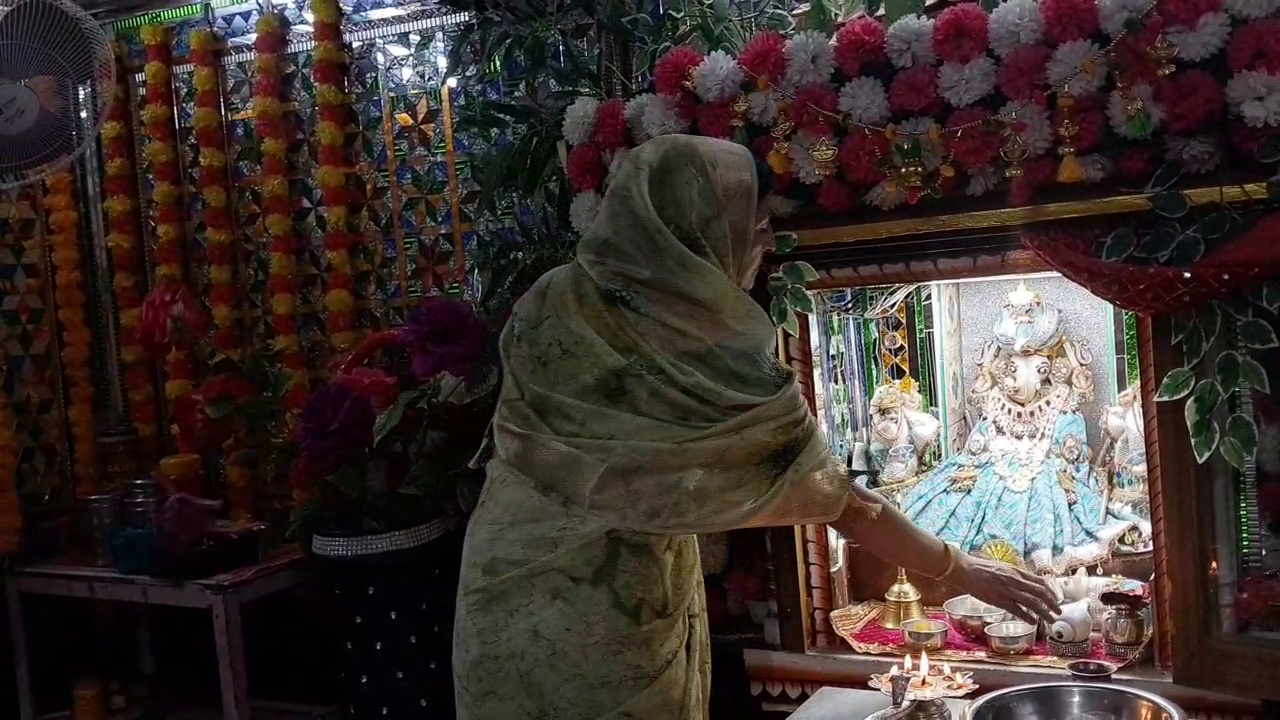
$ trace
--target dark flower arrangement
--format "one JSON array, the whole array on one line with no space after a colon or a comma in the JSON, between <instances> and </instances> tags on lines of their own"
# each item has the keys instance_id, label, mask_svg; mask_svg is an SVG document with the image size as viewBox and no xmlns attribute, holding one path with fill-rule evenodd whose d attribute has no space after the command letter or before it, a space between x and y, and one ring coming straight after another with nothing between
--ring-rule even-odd
<instances>
[{"instance_id":1,"label":"dark flower arrangement","mask_svg":"<svg viewBox=\"0 0 1280 720\"><path fill-rule=\"evenodd\" d=\"M481 483L484 471L471 462L479 450L495 404L499 378L492 331L467 303L442 295L426 297L400 328L369 337L325 386L316 390L303 408L293 437L299 453L289 476L295 500L294 529L302 534L355 535L401 530L468 510L459 488Z\"/></svg>"}]
</instances>

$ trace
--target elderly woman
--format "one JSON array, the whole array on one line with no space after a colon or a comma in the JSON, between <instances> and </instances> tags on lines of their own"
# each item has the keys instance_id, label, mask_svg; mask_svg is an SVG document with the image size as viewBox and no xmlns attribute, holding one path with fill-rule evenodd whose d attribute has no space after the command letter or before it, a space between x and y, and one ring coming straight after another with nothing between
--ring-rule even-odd
<instances>
[{"instance_id":1,"label":"elderly woman","mask_svg":"<svg viewBox=\"0 0 1280 720\"><path fill-rule=\"evenodd\" d=\"M844 535L888 561L941 580L1028 618L1049 618L1055 597L1042 581L1016 569L961 555L851 483L814 423L792 373L775 359L776 328L747 293L771 238L755 162L748 150L727 141L671 135L644 143L627 157L608 191L598 219L581 240L575 262L548 273L519 302L500 342L505 376L493 427L495 452L481 499L467 532L455 633L454 668L459 720L704 719L709 696L708 635L696 535L738 528L832 522Z\"/></svg>"}]
</instances>

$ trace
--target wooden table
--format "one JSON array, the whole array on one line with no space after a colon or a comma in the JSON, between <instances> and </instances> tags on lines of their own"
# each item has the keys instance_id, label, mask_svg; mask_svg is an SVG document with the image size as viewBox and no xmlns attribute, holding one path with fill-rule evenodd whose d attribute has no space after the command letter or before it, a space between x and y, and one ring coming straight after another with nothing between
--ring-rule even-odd
<instances>
[{"instance_id":1,"label":"wooden table","mask_svg":"<svg viewBox=\"0 0 1280 720\"><path fill-rule=\"evenodd\" d=\"M823 687L804 703L790 716L790 720L861 720L874 713L889 707L889 698L877 691L830 687ZM963 709L969 701L950 699L945 701L954 719L958 720Z\"/></svg>"},{"instance_id":2,"label":"wooden table","mask_svg":"<svg viewBox=\"0 0 1280 720\"><path fill-rule=\"evenodd\" d=\"M297 549L291 549L258 564L200 580L172 581L143 576L122 575L114 570L55 563L31 566L17 570L6 578L5 585L17 678L20 720L36 720L21 602L21 595L46 595L204 610L211 613L217 658L224 720L250 720L241 612L242 605L298 585L303 576L302 559Z\"/></svg>"}]
</instances>

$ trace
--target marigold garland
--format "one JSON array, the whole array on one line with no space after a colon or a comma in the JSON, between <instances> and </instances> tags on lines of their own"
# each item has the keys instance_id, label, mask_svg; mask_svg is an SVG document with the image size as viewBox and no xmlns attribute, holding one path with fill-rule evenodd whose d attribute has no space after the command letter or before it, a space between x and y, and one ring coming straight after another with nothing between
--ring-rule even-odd
<instances>
[{"instance_id":1,"label":"marigold garland","mask_svg":"<svg viewBox=\"0 0 1280 720\"><path fill-rule=\"evenodd\" d=\"M283 74L280 58L288 39L283 15L266 12L257 23L253 111L260 142L264 227L268 237L269 265L268 285L271 323L275 333L274 345L281 357L281 363L290 375L290 386L285 396L286 408L299 412L306 399L308 380L307 361L298 335L295 316L298 286L296 275L297 236L292 221L292 201L289 191L288 145L297 134L285 116L285 105L282 100Z\"/></svg>"},{"instance_id":2,"label":"marigold garland","mask_svg":"<svg viewBox=\"0 0 1280 720\"><path fill-rule=\"evenodd\" d=\"M72 467L76 496L83 497L92 494L98 489L94 408L94 386L91 367L92 341L91 331L86 321L87 308L78 229L79 225L74 180L70 173L62 172L45 179L44 209L47 213L47 236L54 272L56 313L62 332L61 358L67 385L67 413L73 462Z\"/></svg>"},{"instance_id":3,"label":"marigold garland","mask_svg":"<svg viewBox=\"0 0 1280 720\"><path fill-rule=\"evenodd\" d=\"M12 555L18 550L23 521L17 484L17 467L18 451L15 430L15 418L9 410L8 399L0 391L0 559Z\"/></svg>"},{"instance_id":4,"label":"marigold garland","mask_svg":"<svg viewBox=\"0 0 1280 720\"><path fill-rule=\"evenodd\" d=\"M236 260L236 239L230 207L230 186L227 171L226 137L222 118L220 65L217 57L220 41L212 29L202 28L192 32L190 59L194 65L193 82L196 92L194 100L195 110L192 121L199 154L200 167L197 184L204 201L203 214L206 254L209 269L210 287L208 300L214 327L211 344L215 351L233 359L239 356L240 341L236 329L236 310L238 291L235 280Z\"/></svg>"},{"instance_id":5,"label":"marigold garland","mask_svg":"<svg viewBox=\"0 0 1280 720\"><path fill-rule=\"evenodd\" d=\"M155 228L153 258L155 265L155 287L182 284L184 273L184 220L181 172L177 151L172 80L173 59L169 27L145 26L141 32L147 59L144 72L146 80L143 122L149 140L144 152L154 180L151 207ZM193 390L194 370L190 354L173 350L167 355L165 365L166 377L165 394L170 401L188 394Z\"/></svg>"},{"instance_id":6,"label":"marigold garland","mask_svg":"<svg viewBox=\"0 0 1280 720\"><path fill-rule=\"evenodd\" d=\"M345 146L345 129L350 98L345 90L349 60L341 35L342 12L337 0L311 0L315 41L313 71L318 118L316 133L318 148L318 167L315 174L316 181L322 192L323 211L326 222L324 241L328 264L325 276L324 319L332 347L339 352L350 349L355 343L353 279L350 253L353 237L351 233L346 184L351 167Z\"/></svg>"},{"instance_id":7,"label":"marigold garland","mask_svg":"<svg viewBox=\"0 0 1280 720\"><path fill-rule=\"evenodd\" d=\"M150 365L138 340L138 328L145 287L140 272L145 272L140 230L137 219L139 189L133 161L134 143L127 72L117 73L117 82L101 134L104 160L104 188L107 231L106 244L109 248L112 267L114 296L120 332L119 345L122 378L129 414L140 442L144 448L153 446L158 433L154 384Z\"/></svg>"}]
</instances>

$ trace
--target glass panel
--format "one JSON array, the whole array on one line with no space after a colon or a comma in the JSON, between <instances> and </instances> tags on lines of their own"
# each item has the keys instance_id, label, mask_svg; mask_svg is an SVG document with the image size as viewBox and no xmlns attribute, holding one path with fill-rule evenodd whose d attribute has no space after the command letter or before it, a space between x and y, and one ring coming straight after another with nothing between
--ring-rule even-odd
<instances>
[{"instance_id":1,"label":"glass panel","mask_svg":"<svg viewBox=\"0 0 1280 720\"><path fill-rule=\"evenodd\" d=\"M1227 635L1242 634L1280 646L1280 400L1267 393L1249 391L1233 396L1231 412L1255 418L1258 434L1257 462L1246 462L1242 473L1219 462L1212 474L1213 484L1215 559L1210 569L1217 579L1215 586L1220 630ZM1252 350L1252 357L1264 368L1274 368L1280 360L1280 352L1273 349L1262 353ZM1244 388L1250 387L1248 377L1241 381ZM1227 429L1225 439L1234 434ZM1274 318L1267 319L1274 326Z\"/></svg>"},{"instance_id":2,"label":"glass panel","mask_svg":"<svg viewBox=\"0 0 1280 720\"><path fill-rule=\"evenodd\" d=\"M1119 589L1141 596L1152 571L1150 514L1135 332L1132 318L1057 274L1045 274L911 285L849 288L818 292L816 311L810 318L816 410L835 452L846 458L857 481L880 492L919 525L968 553L1006 562L1049 576L1080 613L1074 625L1059 629L1061 642L1037 644L1030 663L1061 666L1077 653L1125 664L1145 654L1152 636L1146 631L1130 643L1102 637L1102 592ZM901 634L884 628L886 591L895 583L896 569L862 553L829 530L835 599L846 606L831 613L832 626L858 651L902 655ZM926 608L940 606L954 593L938 583L912 577ZM938 658L962 660L966 651L985 650L985 638L955 637Z\"/></svg>"}]
</instances>

